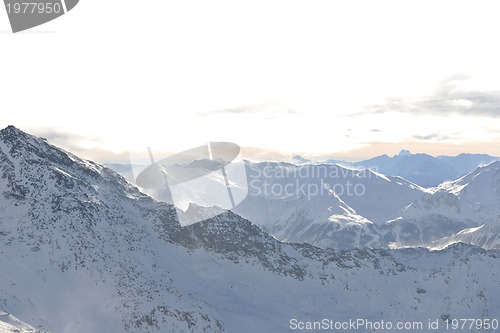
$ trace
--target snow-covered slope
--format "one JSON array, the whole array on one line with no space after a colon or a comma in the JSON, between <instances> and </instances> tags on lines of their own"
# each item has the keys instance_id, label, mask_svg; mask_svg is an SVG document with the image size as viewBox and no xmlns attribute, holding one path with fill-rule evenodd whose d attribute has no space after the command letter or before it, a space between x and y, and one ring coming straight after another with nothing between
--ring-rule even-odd
<instances>
[{"instance_id":1,"label":"snow-covered slope","mask_svg":"<svg viewBox=\"0 0 500 333\"><path fill-rule=\"evenodd\" d=\"M362 246L381 247L377 225L398 216L400 209L425 194L427 190L398 177L388 177L369 170L354 170L341 167L337 165L315 164L298 166L286 163L253 163L247 162L247 174L249 181L249 194L243 202L234 208L234 212L255 223L280 240L290 242L306 242L315 246L345 249Z\"/></svg>"},{"instance_id":2,"label":"snow-covered slope","mask_svg":"<svg viewBox=\"0 0 500 333\"><path fill-rule=\"evenodd\" d=\"M401 216L396 219L387 222L381 229L385 241L393 246L427 246L431 242L456 233L470 225L474 225L474 221L470 219L472 217L463 210L459 198L455 195L447 192L439 191L434 193L427 193L420 199L405 207L401 211Z\"/></svg>"},{"instance_id":3,"label":"snow-covered slope","mask_svg":"<svg viewBox=\"0 0 500 333\"><path fill-rule=\"evenodd\" d=\"M471 210L475 217L480 220L486 219L500 214L500 161L496 161L486 166L480 167L469 174L460 178L455 181L445 183L440 186L440 188L450 193L457 195L464 208Z\"/></svg>"},{"instance_id":4,"label":"snow-covered slope","mask_svg":"<svg viewBox=\"0 0 500 333\"><path fill-rule=\"evenodd\" d=\"M357 249L348 251L323 250L306 244L286 244L278 241L248 221L230 212L188 227L180 227L172 205L157 202L142 194L112 171L64 152L10 126L0 133L0 308L33 328L55 333L70 332L290 332L293 321L317 321L327 318L338 321L360 318L373 321L420 321L427 325L429 318L443 324L444 318L494 318L500 311L500 295L499 252L458 244L442 251L430 252L424 249L388 250ZM373 331L362 327L360 331Z\"/></svg>"},{"instance_id":5,"label":"snow-covered slope","mask_svg":"<svg viewBox=\"0 0 500 333\"><path fill-rule=\"evenodd\" d=\"M455 243L461 242L475 245L487 249L500 249L500 216L490 219L482 225L478 227L465 229L452 236L446 237L437 241L432 244L432 248L437 249L441 249Z\"/></svg>"},{"instance_id":6,"label":"snow-covered slope","mask_svg":"<svg viewBox=\"0 0 500 333\"><path fill-rule=\"evenodd\" d=\"M12 315L4 311L0 310L0 333L43 333L42 331L36 330L31 326L19 320Z\"/></svg>"},{"instance_id":7,"label":"snow-covered slope","mask_svg":"<svg viewBox=\"0 0 500 333\"><path fill-rule=\"evenodd\" d=\"M454 181L445 183L439 187L440 193L443 192L456 197L459 204L458 208L461 216L466 219L468 227L453 235L448 235L444 238L430 245L435 248L440 248L456 242L464 242L480 246L486 249L500 248L500 224L499 220L500 212L500 161L496 161L488 165L478 168L474 171Z\"/></svg>"},{"instance_id":8,"label":"snow-covered slope","mask_svg":"<svg viewBox=\"0 0 500 333\"><path fill-rule=\"evenodd\" d=\"M427 246L434 247L434 243L442 238L453 239L460 239L471 231L463 229L478 227L500 214L500 162L494 162L489 165L479 168L467 175L453 181L443 183L432 193L428 193L402 210L399 218L385 224L382 233L386 241L402 246ZM481 246L485 242L474 242L474 244Z\"/></svg>"},{"instance_id":9,"label":"snow-covered slope","mask_svg":"<svg viewBox=\"0 0 500 333\"><path fill-rule=\"evenodd\" d=\"M310 200L301 196L277 199L262 197L253 198L251 203L258 207L253 210L256 219L262 222L261 227L279 240L287 242L303 242L324 248L329 247L337 249L346 249L371 245L378 246L378 233L373 223L365 218L359 215L333 192L329 192ZM266 206L274 214L268 214L261 208ZM239 213L241 208L250 208L244 204L234 210ZM274 215L275 220L267 220L265 215ZM249 199L246 204L250 203Z\"/></svg>"},{"instance_id":10,"label":"snow-covered slope","mask_svg":"<svg viewBox=\"0 0 500 333\"><path fill-rule=\"evenodd\" d=\"M327 195L332 191L347 205L353 209L360 215L371 221L380 224L397 216L401 208L422 197L428 191L399 177L388 177L370 170L354 170L335 165L319 164L299 166L286 163L276 163L272 162L252 163L248 162L247 167L247 174L249 181L249 195L247 199L249 201L256 197L279 199L301 196L305 198L313 205L316 198ZM255 216L251 220L261 224L266 224ZM281 212L276 214L281 216Z\"/></svg>"},{"instance_id":11,"label":"snow-covered slope","mask_svg":"<svg viewBox=\"0 0 500 333\"><path fill-rule=\"evenodd\" d=\"M481 224L486 220L495 216L500 215L500 160L483 167L478 168L474 171L456 180L444 183L439 186L434 193L425 195L419 200L415 202L403 209L402 216L406 218L419 218L423 216L434 215L441 215L451 219L462 221L467 224L474 226Z\"/></svg>"}]
</instances>

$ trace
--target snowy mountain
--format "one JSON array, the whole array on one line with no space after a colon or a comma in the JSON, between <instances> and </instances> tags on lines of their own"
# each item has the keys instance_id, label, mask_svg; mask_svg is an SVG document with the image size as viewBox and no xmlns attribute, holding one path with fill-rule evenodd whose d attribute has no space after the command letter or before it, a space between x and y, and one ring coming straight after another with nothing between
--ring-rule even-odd
<instances>
[{"instance_id":1,"label":"snowy mountain","mask_svg":"<svg viewBox=\"0 0 500 333\"><path fill-rule=\"evenodd\" d=\"M422 188L399 177L386 176L371 170L349 168L326 164L294 165L283 163L248 163L247 173L250 180L250 195L234 211L255 223L278 239L289 242L304 242L325 248L347 249L362 246L379 248L413 246L433 247L432 243L446 237L450 237L467 228L479 226L488 219L500 215L500 161L477 169L471 173L456 180L447 182L432 190ZM431 157L415 155L403 150L397 157L379 157L374 161L392 161L398 157L422 160L427 160Z\"/></svg>"},{"instance_id":2,"label":"snowy mountain","mask_svg":"<svg viewBox=\"0 0 500 333\"><path fill-rule=\"evenodd\" d=\"M462 222L454 220L442 215L431 215L425 216L418 219L412 218L398 218L388 222L379 228L382 241L380 242L390 248L419 247L434 248L432 243L444 237L452 236L468 226Z\"/></svg>"},{"instance_id":3,"label":"snowy mountain","mask_svg":"<svg viewBox=\"0 0 500 333\"><path fill-rule=\"evenodd\" d=\"M180 227L172 205L155 201L141 193L113 171L65 152L12 126L0 131L0 306L0 326L2 330L68 332L290 332L298 324L329 319L337 323L359 318L358 331L373 332L370 323L383 320L394 325L402 321L422 324L421 332L431 332L427 325L430 318L442 327L447 318L493 318L500 312L498 251L487 251L468 245L456 244L441 251L430 252L424 249L386 250L355 249L348 251L323 250L306 244L288 244L280 242L248 221L230 212L188 227ZM334 202L341 203L338 197L332 196Z\"/></svg>"},{"instance_id":4,"label":"snowy mountain","mask_svg":"<svg viewBox=\"0 0 500 333\"><path fill-rule=\"evenodd\" d=\"M456 195L462 204L463 210L467 211L469 214L473 214L474 218L480 221L500 214L500 161L496 161L486 166L480 167L471 173L451 182L447 182L441 185L440 189Z\"/></svg>"},{"instance_id":5,"label":"snowy mountain","mask_svg":"<svg viewBox=\"0 0 500 333\"><path fill-rule=\"evenodd\" d=\"M500 249L500 216L498 216L489 220L484 224L478 227L473 228L469 228L462 230L456 234L436 241L432 244L432 248L437 249L442 249L448 246L459 242L471 244L478 246L485 249Z\"/></svg>"},{"instance_id":6,"label":"snowy mountain","mask_svg":"<svg viewBox=\"0 0 500 333\"><path fill-rule=\"evenodd\" d=\"M401 213L402 217L408 219L413 218L418 219L426 216L435 215L439 215L453 220L462 222L466 225L474 227L482 224L487 220L496 216L500 215L500 162L497 161L483 167L478 168L472 172L456 180L441 184L433 193L427 194L419 200L404 208Z\"/></svg>"},{"instance_id":7,"label":"snowy mountain","mask_svg":"<svg viewBox=\"0 0 500 333\"><path fill-rule=\"evenodd\" d=\"M239 213L246 212L248 216L252 215L259 223L260 227L281 241L306 243L325 248L346 249L365 246L371 244L378 247L378 234L374 223L359 215L336 195L332 190L311 200L304 196L297 196L276 199L271 197L247 197L246 201L233 210ZM273 219L267 218L273 216Z\"/></svg>"},{"instance_id":8,"label":"snowy mountain","mask_svg":"<svg viewBox=\"0 0 500 333\"><path fill-rule=\"evenodd\" d=\"M453 181L443 183L432 193L427 193L423 197L402 209L400 217L385 224L383 233L387 242L397 244L401 246L427 246L434 247L434 243L442 238L467 240L471 237L462 238L465 234L469 234L471 230L486 223L490 220L500 216L500 162L494 162L489 165L479 168L467 175ZM483 242L474 242L477 246L482 246ZM477 230L476 235L482 233L481 228Z\"/></svg>"},{"instance_id":9,"label":"snowy mountain","mask_svg":"<svg viewBox=\"0 0 500 333\"><path fill-rule=\"evenodd\" d=\"M298 166L286 163L253 163L247 162L247 176L249 180L249 194L245 200L233 209L234 212L255 223L281 241L292 242L304 242L324 248L348 249L361 246L382 247L377 225L398 217L400 209L423 196L428 191L399 177L388 177L369 170L356 170L344 168L337 165L318 164Z\"/></svg>"}]
</instances>

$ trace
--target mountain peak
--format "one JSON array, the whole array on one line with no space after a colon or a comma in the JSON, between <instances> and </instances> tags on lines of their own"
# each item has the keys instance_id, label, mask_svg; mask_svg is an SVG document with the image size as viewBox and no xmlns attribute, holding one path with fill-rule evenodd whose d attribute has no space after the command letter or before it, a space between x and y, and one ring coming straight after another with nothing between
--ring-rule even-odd
<instances>
[{"instance_id":1,"label":"mountain peak","mask_svg":"<svg viewBox=\"0 0 500 333\"><path fill-rule=\"evenodd\" d=\"M404 150L401 150L397 156L410 156L413 154L408 150L402 149Z\"/></svg>"},{"instance_id":2,"label":"mountain peak","mask_svg":"<svg viewBox=\"0 0 500 333\"><path fill-rule=\"evenodd\" d=\"M25 166L21 173L25 172L34 175L43 169L43 173L47 172L52 173L44 168L68 169L66 173L71 174L75 168L90 176L91 170L96 171L101 169L95 163L82 160L58 147L49 144L46 139L40 138L27 133L13 126L8 126L7 128L0 130L0 161L4 161L11 164L11 168L19 168L16 172L20 172L24 165ZM93 176L99 176L97 171Z\"/></svg>"},{"instance_id":3,"label":"mountain peak","mask_svg":"<svg viewBox=\"0 0 500 333\"><path fill-rule=\"evenodd\" d=\"M28 134L19 129L12 125L10 125L5 128L1 130L0 131L0 137L3 139L11 139L16 138L20 136L27 136Z\"/></svg>"},{"instance_id":4,"label":"mountain peak","mask_svg":"<svg viewBox=\"0 0 500 333\"><path fill-rule=\"evenodd\" d=\"M50 146L45 139L34 136L23 131L11 125L1 130L0 131L0 143L3 143L8 149L2 153L7 153L15 157L27 156L27 154L34 154L42 157L46 157L55 151L59 151L59 149L54 149L54 147Z\"/></svg>"},{"instance_id":5,"label":"mountain peak","mask_svg":"<svg viewBox=\"0 0 500 333\"><path fill-rule=\"evenodd\" d=\"M296 155L291 159L292 163L297 164L307 164L311 162L311 161L299 155Z\"/></svg>"},{"instance_id":6,"label":"mountain peak","mask_svg":"<svg viewBox=\"0 0 500 333\"><path fill-rule=\"evenodd\" d=\"M11 125L1 130L0 131L0 143L6 146L7 150L2 153L14 154L15 156L19 156L25 152L31 152L36 154L40 154L40 151L43 150L43 144L46 143L44 139L38 138L27 133Z\"/></svg>"}]
</instances>

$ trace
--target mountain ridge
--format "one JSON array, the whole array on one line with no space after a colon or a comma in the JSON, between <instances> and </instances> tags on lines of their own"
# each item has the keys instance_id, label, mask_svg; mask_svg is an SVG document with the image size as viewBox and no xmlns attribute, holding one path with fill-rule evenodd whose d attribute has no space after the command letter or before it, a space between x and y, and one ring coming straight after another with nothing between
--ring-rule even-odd
<instances>
[{"instance_id":1,"label":"mountain ridge","mask_svg":"<svg viewBox=\"0 0 500 333\"><path fill-rule=\"evenodd\" d=\"M450 181L472 172L478 167L486 165L499 160L500 158L486 154L476 154L464 153L454 156L448 156L444 155L434 156L423 153L414 154L407 150L402 149L401 152L391 157L385 154L357 162L353 162L331 159L323 162L329 164L336 164L347 167L356 168L369 168L387 175L400 176L421 186L426 187L435 187L446 181ZM307 161L308 160L299 156L301 160ZM434 173L428 172L434 169Z\"/></svg>"}]
</instances>

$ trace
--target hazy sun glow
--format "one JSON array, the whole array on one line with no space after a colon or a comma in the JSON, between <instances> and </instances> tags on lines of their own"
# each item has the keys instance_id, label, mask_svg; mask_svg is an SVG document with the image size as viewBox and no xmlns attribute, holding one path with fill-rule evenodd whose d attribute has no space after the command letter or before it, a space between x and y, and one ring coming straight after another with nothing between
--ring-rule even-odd
<instances>
[{"instance_id":1,"label":"hazy sun glow","mask_svg":"<svg viewBox=\"0 0 500 333\"><path fill-rule=\"evenodd\" d=\"M420 1L411 3L398 1L351 1L347 2L317 1L255 1L243 3L233 1L181 2L153 0L144 5L128 0L108 0L100 3L86 2L66 17L37 29L55 33L0 34L2 65L0 84L0 126L12 124L32 133L46 136L55 143L90 158L105 160L107 151L112 160L126 150L140 151L149 145L160 146L166 151L179 151L211 141L229 141L258 150L326 156L372 157L385 145L389 154L403 145L415 150L460 145L462 151L494 153L500 138L500 88L500 46L495 41L500 27L498 2ZM7 16L0 16L0 30L8 30ZM111 27L107 19L110 12L116 13Z\"/></svg>"}]
</instances>

